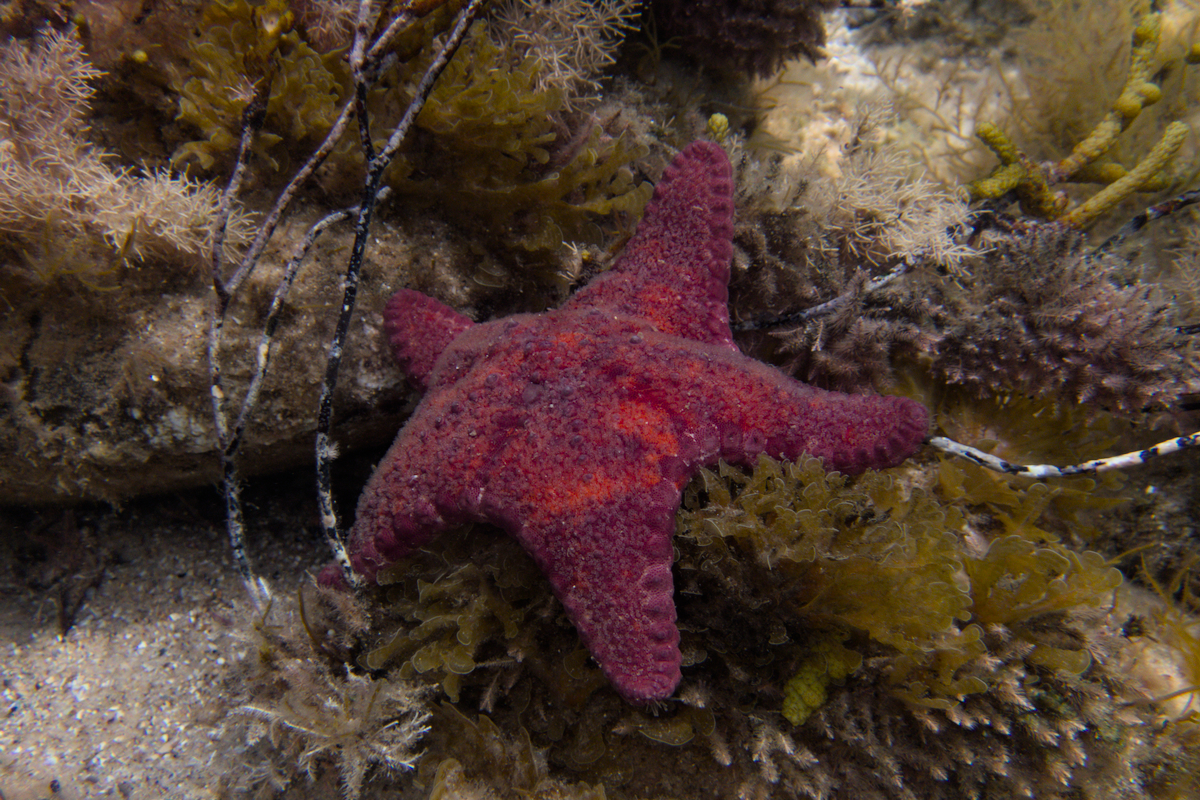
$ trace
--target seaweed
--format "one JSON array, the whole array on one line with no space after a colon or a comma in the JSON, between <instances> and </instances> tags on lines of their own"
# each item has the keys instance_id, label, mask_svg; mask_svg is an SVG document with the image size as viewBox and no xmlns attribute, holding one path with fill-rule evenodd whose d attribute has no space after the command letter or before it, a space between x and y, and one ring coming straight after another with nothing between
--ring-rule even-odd
<instances>
[{"instance_id":1,"label":"seaweed","mask_svg":"<svg viewBox=\"0 0 1200 800\"><path fill-rule=\"evenodd\" d=\"M462 678L475 670L481 646L488 641L504 643L506 653L489 653L494 659L534 647L521 632L530 610L531 592L526 588L536 583L540 574L531 560L509 555L491 565L467 563L438 575L436 580L408 577L403 570L392 568L380 574L380 585L399 584L386 592L392 598L389 613L419 624L399 627L386 641L370 649L364 660L364 666L375 671L397 661L402 664L399 674L404 678L428 674L440 678L442 689L453 702L458 702ZM452 553L460 549L469 530L447 537L447 545Z\"/></svg>"},{"instance_id":2,"label":"seaweed","mask_svg":"<svg viewBox=\"0 0 1200 800\"><path fill-rule=\"evenodd\" d=\"M213 169L218 157L228 155L238 146L243 118L248 109L262 109L265 130L255 138L254 152L277 171L285 154L287 145L318 140L332 127L349 92L349 75L340 52L318 53L294 30L294 15L287 0L269 0L253 6L246 0L214 0L201 14L201 36L190 43L189 71L172 75L172 85L179 94L179 118L200 130L203 139L182 144L171 158L177 166L194 159L203 170Z\"/></svg>"},{"instance_id":3,"label":"seaweed","mask_svg":"<svg viewBox=\"0 0 1200 800\"><path fill-rule=\"evenodd\" d=\"M585 793L602 786L632 798L690 791L689 775L702 768L716 795L766 796L778 786L808 797L965 797L987 792L1054 794L1083 786L1103 797L1106 780L1138 784L1154 758L1141 731L1145 709L1119 707L1135 692L1106 667L1116 640L1105 615L1122 576L1099 555L1069 548L1054 531L1073 531L1072 505L1060 519L1046 485L1026 482L971 500L959 493L965 477L918 487L905 468L850 478L825 471L815 458L789 465L763 457L750 473L722 464L691 482L677 517L676 593L685 677L676 700L653 714L628 708L598 674L533 563L514 541L482 526L452 535L436 555L426 552L392 568L396 582L380 590L386 621L375 625L362 664L443 688L449 702L440 709L419 774L441 789L516 797L569 775ZM655 765L665 784L638 777L640 765ZM529 755L545 747L544 763Z\"/></svg>"},{"instance_id":4,"label":"seaweed","mask_svg":"<svg viewBox=\"0 0 1200 800\"><path fill-rule=\"evenodd\" d=\"M603 241L596 220L606 217L636 219L651 195L651 184L637 181L630 164L646 155L647 149L624 132L610 135L603 124L589 117L568 123L568 94L557 84L542 85L546 62L493 40L485 23L476 22L416 121L424 136L398 159L387 179L400 195L435 204L452 218L501 236L525 252L553 251L569 239L594 243ZM406 73L422 69L422 59L414 59L396 79L404 83Z\"/></svg>"},{"instance_id":5,"label":"seaweed","mask_svg":"<svg viewBox=\"0 0 1200 800\"><path fill-rule=\"evenodd\" d=\"M228 789L259 790L268 784L281 791L303 773L311 783L333 766L341 777L342 795L348 800L358 799L368 778L412 769L418 756L416 745L429 728L428 687L396 676L369 676L353 668L350 650L368 625L365 609L355 599L324 588L302 586L295 606L272 605L254 615L246 635L254 649L243 676L250 693L249 701L233 709L223 725L227 753L251 768L238 771Z\"/></svg>"},{"instance_id":6,"label":"seaweed","mask_svg":"<svg viewBox=\"0 0 1200 800\"><path fill-rule=\"evenodd\" d=\"M1135 192L1159 191L1171 183L1168 166L1191 132L1187 124L1177 120L1166 125L1157 143L1146 152L1135 166L1128 169L1106 158L1121 136L1147 107L1159 102L1164 97L1159 83L1168 66L1157 62L1162 29L1162 11L1154 7L1140 18L1132 33L1132 48L1126 81L1110 110L1067 156L1052 164L1040 164L1022 152L1000 128L990 123L978 126L976 134L1001 162L989 175L967 185L974 199L999 199L1014 193L1024 214L1040 219L1057 220L1079 228L1088 228ZM1104 184L1104 188L1072 208L1067 194L1052 187L1067 182Z\"/></svg>"},{"instance_id":7,"label":"seaweed","mask_svg":"<svg viewBox=\"0 0 1200 800\"><path fill-rule=\"evenodd\" d=\"M426 759L419 774L429 786L428 800L466 800L492 798L499 792L506 796L516 795L529 800L603 800L606 796L603 786L551 778L545 761L535 748L527 731L521 727L515 736L508 736L486 715L480 714L475 720L467 717L452 706L444 704L435 711L437 726L432 737L434 745L453 739L462 760L452 757Z\"/></svg>"},{"instance_id":8,"label":"seaweed","mask_svg":"<svg viewBox=\"0 0 1200 800\"><path fill-rule=\"evenodd\" d=\"M70 275L88 289L129 289L138 271L128 268L153 258L194 267L198 257L212 242L211 220L218 204L219 192L208 184L160 171L141 173L112 165L113 157L87 141L88 123L95 89L92 84L103 75L89 63L74 27L61 32L47 32L27 41L13 39L0 45L0 201L0 238L14 241L35 283L45 284ZM233 253L249 239L252 218L233 205L224 242L227 252Z\"/></svg>"},{"instance_id":9,"label":"seaweed","mask_svg":"<svg viewBox=\"0 0 1200 800\"><path fill-rule=\"evenodd\" d=\"M817 461L785 465L763 458L750 476L729 468L701 473L707 505L698 508L695 495L685 496L682 531L712 551L718 544L713 534L726 541L719 553L735 544L770 568L770 582L795 584L792 596L782 601L800 625L836 631L858 631L895 652L896 667L890 679L898 695L912 702L942 706L987 688L986 676L958 671L982 655L983 626L1005 625L1017 637L1039 638L1034 628L1025 628L1047 614L1100 607L1121 582L1120 574L1095 553L1075 554L1033 523L1041 513L1026 514L1024 520L1007 516L1012 533L981 548L973 544L964 514L917 487L905 493L891 477L873 472L851 483L841 475L824 473ZM1037 656L1077 674L1087 656L1052 648ZM764 580L760 574L744 574L746 580ZM943 470L954 470L956 465L943 461Z\"/></svg>"},{"instance_id":10,"label":"seaweed","mask_svg":"<svg viewBox=\"0 0 1200 800\"><path fill-rule=\"evenodd\" d=\"M611 133L590 115L573 116L575 93L605 61L576 53L558 53L545 42L522 36L514 21L498 34L483 20L473 26L417 118L419 133L389 168L386 179L398 195L420 205L435 205L454 221L530 253L544 254L561 248L565 240L603 241L596 221L605 217L635 219L649 198L651 185L637 180L630 165L648 151L624 132ZM192 160L207 171L236 149L244 116L252 110L262 115L262 128L253 141L253 152L275 171L294 145L314 142L332 127L349 95L350 76L341 51L318 52L305 39L287 0L251 4L248 0L216 0L202 13L200 38L190 44L189 68L173 75L172 84L180 96L179 118L198 129L205 138L180 145L171 160L178 165ZM390 131L407 105L415 84L436 52L437 39L459 4L444 3L401 33L391 47L397 57L366 97L372 131ZM333 158L351 164L358 158L347 136ZM612 39L624 29L601 26L597 35ZM575 78L555 80L554 71L569 70Z\"/></svg>"},{"instance_id":11,"label":"seaweed","mask_svg":"<svg viewBox=\"0 0 1200 800\"><path fill-rule=\"evenodd\" d=\"M814 711L822 707L828 698L830 684L843 684L848 676L861 666L863 656L842 646L839 637L831 637L815 643L809 650L807 656L794 676L785 684L781 714L794 726L803 725Z\"/></svg>"}]
</instances>

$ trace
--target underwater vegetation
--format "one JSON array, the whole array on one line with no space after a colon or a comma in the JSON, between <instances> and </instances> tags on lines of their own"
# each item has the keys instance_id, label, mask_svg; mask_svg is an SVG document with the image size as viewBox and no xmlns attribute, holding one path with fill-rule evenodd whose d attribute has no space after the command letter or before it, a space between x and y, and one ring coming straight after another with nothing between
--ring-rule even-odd
<instances>
[{"instance_id":1,"label":"underwater vegetation","mask_svg":"<svg viewBox=\"0 0 1200 800\"><path fill-rule=\"evenodd\" d=\"M597 221L606 218L637 218L653 187L637 180L629 165L648 153L629 133L609 133L604 122L591 118L567 120L569 95L558 84L543 84L544 62L533 55L518 56L511 45L499 45L490 38L485 24L477 21L416 121L424 146L417 152L405 153L392 168L388 181L403 195L436 204L453 218L470 219L472 225L484 224L526 251L554 251L568 240L601 242ZM418 74L424 67L418 60L411 68ZM619 126L619 118L606 124Z\"/></svg>"},{"instance_id":2,"label":"underwater vegetation","mask_svg":"<svg viewBox=\"0 0 1200 800\"><path fill-rule=\"evenodd\" d=\"M1012 232L982 233L976 242L988 255L964 263L974 280L949 284L942 310L950 310L935 349L934 370L949 383L972 388L978 396L999 396L1014 391L1099 411L1129 414L1173 407L1197 389L1196 356L1189 337L1181 335L1179 326L1188 322L1153 284L1122 285L1126 262L1118 257L1089 254L1085 240L1068 228L1018 224Z\"/></svg>"},{"instance_id":3,"label":"underwater vegetation","mask_svg":"<svg viewBox=\"0 0 1200 800\"><path fill-rule=\"evenodd\" d=\"M975 199L1000 199L1011 193L1017 197L1023 214L1040 219L1056 220L1085 229L1134 193L1160 190L1172 184L1166 169L1191 131L1186 123L1176 120L1167 125L1158 142L1130 169L1105 158L1121 136L1147 107L1161 101L1163 94L1157 77L1183 65L1163 63L1157 58L1162 26L1162 11L1153 8L1142 16L1134 29L1127 81L1107 114L1067 157L1053 164L1037 163L1019 150L1009 137L994 124L977 126L976 135L993 151L1001 163L988 176L969 183L967 188ZM1052 186L1066 182L1104 184L1104 188L1071 209L1066 193L1053 191ZM1188 63L1196 61L1194 48L1185 56Z\"/></svg>"},{"instance_id":4,"label":"underwater vegetation","mask_svg":"<svg viewBox=\"0 0 1200 800\"><path fill-rule=\"evenodd\" d=\"M1140 676L1121 671L1128 639L1116 598L1125 580L1106 557L1085 549L1095 517L1114 502L1090 481L1039 483L995 476L973 465L940 460L847 479L811 459L790 465L763 459L751 473L723 466L706 472L689 486L677 522L675 573L685 675L676 701L650 714L622 704L589 659L531 560L510 539L479 526L442 537L437 548L390 569L369 601L376 614L355 663L374 674L433 686L438 694L416 780L431 797L696 797L1187 797L1190 760L1173 760L1195 737L1194 720L1164 726ZM829 359L815 378L826 385L900 385L920 374L916 395L931 398L930 385L959 384L942 418L1002 420L1001 449L1023 429L1070 451L1110 436L1112 411L1134 418L1148 406L1168 407L1187 393L1195 378L1190 348L1168 303L1128 280L1128 263L1119 257L1090 258L1082 233L992 215L971 228L963 202L952 193L900 180L903 168L863 125L832 198L778 176L751 155L740 161L739 177L740 302L787 308L788 291L801 308L849 296L833 315L819 318L796 351ZM903 279L874 290L866 284L906 258L915 264ZM1087 369L1092 344L1107 354L1099 372ZM842 336L859 344L835 351Z\"/></svg>"},{"instance_id":5,"label":"underwater vegetation","mask_svg":"<svg viewBox=\"0 0 1200 800\"><path fill-rule=\"evenodd\" d=\"M194 159L205 171L213 167L217 157L236 149L245 112L253 104L261 107L264 130L255 138L254 151L276 170L281 166L271 154L287 152L280 144L293 145L316 140L331 128L349 91L349 75L341 52L320 53L311 47L294 27L296 17L286 0L271 0L255 6L245 0L215 1L205 7L199 19L200 36L188 43L189 57L188 72L174 75L173 84L179 95L179 118L199 130L205 139L180 145L172 157L173 166L181 166Z\"/></svg>"},{"instance_id":6,"label":"underwater vegetation","mask_svg":"<svg viewBox=\"0 0 1200 800\"><path fill-rule=\"evenodd\" d=\"M684 679L678 698L650 712L631 709L606 685L531 559L495 529L465 529L389 572L390 584L359 600L309 592L294 618L257 617L244 706L226 722L230 753L249 769L226 786L230 794L284 792L337 772L346 796L395 787L430 797L1186 798L1196 795L1197 712L1187 691L1149 688L1127 656L1151 638L1200 681L1191 584L1116 572L1113 553L1090 552L1113 486L1086 481L1034 483L932 458L850 480L811 460L708 470L689 486L674 540ZM745 344L822 387L903 391L934 406L942 428L986 430L989 447L1070 461L1125 433L1111 416L1144 424L1147 411L1176 411L1197 389L1191 306L1126 253L1096 253L1080 227L1114 218L1120 196L1063 205L1006 122L980 130L1003 164L987 190L997 201L1011 190L1034 198L1021 213L973 212L957 188L914 178L878 113L851 129L834 178L788 174L783 159L747 144L758 108L726 132L740 180L733 316L752 323L833 304L771 333L748 330ZM449 294L466 282L481 314L503 293L534 306L545 295L605 265L602 256L570 273L566 242L603 246L636 221L664 153L698 135L714 108L706 75L668 87L674 47L692 34L658 25L663 86L604 80L635 20L635 3L504 2L471 28L386 178L385 242L437 218L437 236L460 244L424 273L388 274L379 284L428 280ZM0 68L1 111L0 224L4 246L45 283L82 267L81 283L103 289L113 266L188 263L206 249L219 190L198 178L228 171L249 110L262 115L249 169L254 190L278 184L352 100L345 51L354 27L351 3L223 0L196 5L195 36L163 44L162 92L179 118L161 137L179 172L139 173L105 158L88 140L90 85L96 78L78 41L65 32L6 42ZM1157 32L1141 26L1124 88L1086 143L1072 180L1096 173L1125 195L1166 181L1149 174L1185 168L1186 145L1119 174L1106 159L1139 131L1156 89L1168 95ZM712 72L770 73L787 57L818 54L825 3L763 3L781 22L758 32L706 22L734 14L733 3L692 3L705 35L687 46L712 58ZM366 102L376 145L396 123L460 2L432 5L399 42ZM348 204L363 157L351 132L320 170L305 213ZM1164 609L1134 626L1121 598L1134 580L1159 581ZM282 317L285 327L337 295L339 276L325 268L315 290ZM225 245L239 250L252 232L239 203ZM170 376L153 362L129 382L142 388ZM272 286L254 285L246 317L265 307ZM550 33L572 31L587 45L563 50ZM206 312L188 308L187 327L203 332ZM316 335L295 361L319 360ZM1164 153L1181 130L1163 122ZM121 322L151 333L153 316ZM204 400L207 385L173 389ZM1022 449L1022 432L1042 440Z\"/></svg>"},{"instance_id":7,"label":"underwater vegetation","mask_svg":"<svg viewBox=\"0 0 1200 800\"><path fill-rule=\"evenodd\" d=\"M553 253L567 240L601 243L600 220L636 218L650 195L650 184L637 180L630 165L648 152L621 128L621 120L574 112L581 90L595 86L594 76L610 63L634 10L630 2L594 7L589 3L545 4L513 0L499 9L495 20L476 22L417 118L418 134L389 170L387 181L399 196L419 205L435 205L442 216L530 253ZM206 8L200 21L201 38L190 44L189 68L172 79L180 97L180 119L201 131L205 139L180 145L172 160L178 165L194 159L206 171L237 148L244 113L252 101L263 103L265 117L254 148L271 169L282 169L275 158L328 132L348 95L350 78L342 50L314 51L287 0L273 0L263 5L217 1ZM396 42L398 59L367 98L373 127L380 135L394 127L435 52L435 37L445 30L462 3L455 0L435 6ZM343 169L356 170L360 163L348 134L334 159ZM563 49L566 30L579 38Z\"/></svg>"},{"instance_id":8,"label":"underwater vegetation","mask_svg":"<svg viewBox=\"0 0 1200 800\"><path fill-rule=\"evenodd\" d=\"M835 0L753 0L749 3L730 0L650 0L650 11L654 16L657 37L702 64L720 70L736 70L759 78L774 75L785 61L801 56L816 60L825 41L825 33L821 14L838 6Z\"/></svg>"},{"instance_id":9,"label":"underwater vegetation","mask_svg":"<svg viewBox=\"0 0 1200 800\"><path fill-rule=\"evenodd\" d=\"M1169 734L1157 727L1135 679L1112 669L1125 639L1112 605L1123 577L1100 554L1068 548L1056 532L1072 528L1050 501L1055 489L1026 481L1003 492L973 492L979 478L947 460L939 463L929 486L905 466L852 479L824 471L816 459L788 465L763 457L751 473L725 466L705 471L688 487L678 521L676 570L685 677L676 701L652 714L625 706L595 669L533 563L515 542L489 528L464 529L444 537L437 553L424 553L390 569L384 586L368 601L376 610L358 664L376 674L438 688L417 776L431 796L592 797L601 784L607 797L1074 797L1132 797L1153 785L1188 781L1155 750L1190 727Z\"/></svg>"},{"instance_id":10,"label":"underwater vegetation","mask_svg":"<svg viewBox=\"0 0 1200 800\"><path fill-rule=\"evenodd\" d=\"M592 101L600 100L601 78L608 67L615 64L618 47L627 33L636 32L643 9L641 0L595 0L591 2L546 2L542 0L513 0L496 6L491 18L497 38L541 63L538 79L542 89L557 86L566 96L571 107L585 107Z\"/></svg>"},{"instance_id":11,"label":"underwater vegetation","mask_svg":"<svg viewBox=\"0 0 1200 800\"><path fill-rule=\"evenodd\" d=\"M38 286L63 276L75 276L82 284L95 288L116 283L125 266L149 260L180 260L194 265L212 238L211 221L220 196L214 186L165 171L140 171L113 165L113 157L87 141L88 121L94 81L102 74L92 67L74 30L42 32L28 40L8 39L0 47L0 241L7 250L25 254L17 267ZM227 233L227 247L236 248L247 239L251 220L244 214L235 214Z\"/></svg>"},{"instance_id":12,"label":"underwater vegetation","mask_svg":"<svg viewBox=\"0 0 1200 800\"><path fill-rule=\"evenodd\" d=\"M220 259L232 264L265 229L267 194L288 179L352 99L348 93L346 3L206 2L141 6L123 1L81 5L76 21L45 19L63 29L4 41L4 130L0 163L0 290L10 313L0 349L0 374L7 386L2 439L11 452L29 453L32 464L13 468L0 483L11 501L47 501L62 496L110 499L207 480L212 431L204 331L211 308L212 222L226 212ZM506 3L507 23L494 18L471 34L470 55L452 65L454 84L428 104L430 132L415 136L393 175L390 241L375 258L379 279L364 288L364 307L379 309L393 281L432 287L461 307L496 297L498 284L517 297L561 296L578 273L567 269L563 236L597 245L614 231L631 226L651 188L634 160L647 151L646 141L613 114L596 115L588 95L625 31L630 3L556 5ZM275 343L297 369L273 371L262 399L294 407L251 415L250 445L272 468L306 458L315 412L306 394L325 334L338 244L322 245L298 280ZM246 326L227 334L254 336L278 284L278 272L309 218L346 205L362 163L355 135L346 135L295 201L257 271L233 305ZM398 40L387 71L368 96L377 135L384 138L411 98L415 73L432 57L427 48L452 20L455 7L434 8ZM360 393L371 396L356 419L377 434L343 434L360 443L395 426L378 415L381 393L396 413L404 403L390 364L368 352L354 359ZM248 109L263 112L245 171L248 190L223 202L220 182L232 165ZM512 27L529 18L535 28L549 17L587 39L548 66L552 45ZM256 344L230 347L225 375L244 381ZM352 408L344 386L338 397L343 412Z\"/></svg>"},{"instance_id":13,"label":"underwater vegetation","mask_svg":"<svg viewBox=\"0 0 1200 800\"><path fill-rule=\"evenodd\" d=\"M788 368L803 380L832 389L886 391L906 373L930 375L936 384L964 385L981 398L1019 394L1068 404L1088 411L1133 415L1170 408L1199 389L1193 340L1181 327L1192 321L1187 307L1167 295L1187 296L1180 279L1169 288L1129 279L1138 272L1123 252L1094 253L1084 235L1070 226L984 213L973 214L955 195L921 180L899 182L912 161L879 140L881 117L873 111L857 121L851 145L843 155L842 178L822 188L799 187L790 206L780 209L754 201L740 203L736 243L733 315L761 328L765 309L777 309L765 319ZM761 197L771 178L769 172L739 169L739 196ZM828 304L828 311L793 324L788 312ZM872 288L871 283L899 270L904 277Z\"/></svg>"},{"instance_id":14,"label":"underwater vegetation","mask_svg":"<svg viewBox=\"0 0 1200 800\"><path fill-rule=\"evenodd\" d=\"M286 614L256 614L246 636L255 653L248 661L245 691L253 700L234 709L221 725L225 757L245 766L224 776L222 791L227 793L286 788L298 770L311 781L332 762L337 766L344 798L358 798L368 775L378 776L410 770L419 753L417 743L428 730L427 689L410 682L379 679L350 670L345 649L369 624L363 608L336 593L304 588L298 595L298 604Z\"/></svg>"}]
</instances>

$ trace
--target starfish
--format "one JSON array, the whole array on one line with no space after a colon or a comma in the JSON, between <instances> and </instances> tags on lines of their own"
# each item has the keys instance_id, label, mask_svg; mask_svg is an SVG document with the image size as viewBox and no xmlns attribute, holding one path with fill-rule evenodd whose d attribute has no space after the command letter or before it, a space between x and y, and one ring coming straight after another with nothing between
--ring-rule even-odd
<instances>
[{"instance_id":1,"label":"starfish","mask_svg":"<svg viewBox=\"0 0 1200 800\"><path fill-rule=\"evenodd\" d=\"M788 460L807 454L823 458L826 468L851 473L897 465L915 451L928 431L928 411L916 401L896 397L849 395L809 387L740 352L730 334L727 299L733 230L733 172L724 150L711 141L690 144L667 168L636 231L617 262L557 309L478 324L418 291L400 290L385 310L385 328L398 361L426 394L371 478L359 502L348 545L353 567L366 581L449 528L471 521L494 523L516 538L541 568L590 652L620 696L639 706L671 696L682 676L672 577L672 538L682 489L699 468L722 460L750 466L761 453Z\"/></svg>"}]
</instances>

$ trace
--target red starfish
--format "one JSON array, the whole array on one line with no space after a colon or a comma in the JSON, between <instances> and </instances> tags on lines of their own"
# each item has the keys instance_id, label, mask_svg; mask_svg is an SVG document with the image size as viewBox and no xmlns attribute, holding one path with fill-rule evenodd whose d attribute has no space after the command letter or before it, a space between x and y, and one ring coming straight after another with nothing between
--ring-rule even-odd
<instances>
[{"instance_id":1,"label":"red starfish","mask_svg":"<svg viewBox=\"0 0 1200 800\"><path fill-rule=\"evenodd\" d=\"M385 312L386 327L397 358L428 391L362 494L349 544L353 566L367 581L445 529L473 520L494 523L515 536L543 570L584 642L618 692L634 705L667 698L680 681L679 636L673 599L672 537L682 489L700 467L721 460L751 465L761 453L792 460L806 453L823 458L826 468L849 472L897 465L916 450L928 429L928 411L915 401L893 397L847 395L814 389L742 354L730 338L727 304L733 209L731 167L723 149L711 142L695 142L668 167L636 232L618 262L556 310L476 324L441 303L408 289L395 294Z\"/></svg>"}]
</instances>

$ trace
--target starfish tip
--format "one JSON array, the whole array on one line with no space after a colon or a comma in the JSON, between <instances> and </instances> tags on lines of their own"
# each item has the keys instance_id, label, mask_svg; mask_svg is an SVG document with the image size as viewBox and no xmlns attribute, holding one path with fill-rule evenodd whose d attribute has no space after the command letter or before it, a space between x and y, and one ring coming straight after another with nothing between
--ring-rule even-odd
<instances>
[{"instance_id":1,"label":"starfish tip","mask_svg":"<svg viewBox=\"0 0 1200 800\"><path fill-rule=\"evenodd\" d=\"M431 297L411 289L401 289L395 293L386 305L383 315L385 333L396 359L409 378L421 388L427 388L430 375L438 357L459 335L474 324L470 319Z\"/></svg>"}]
</instances>

